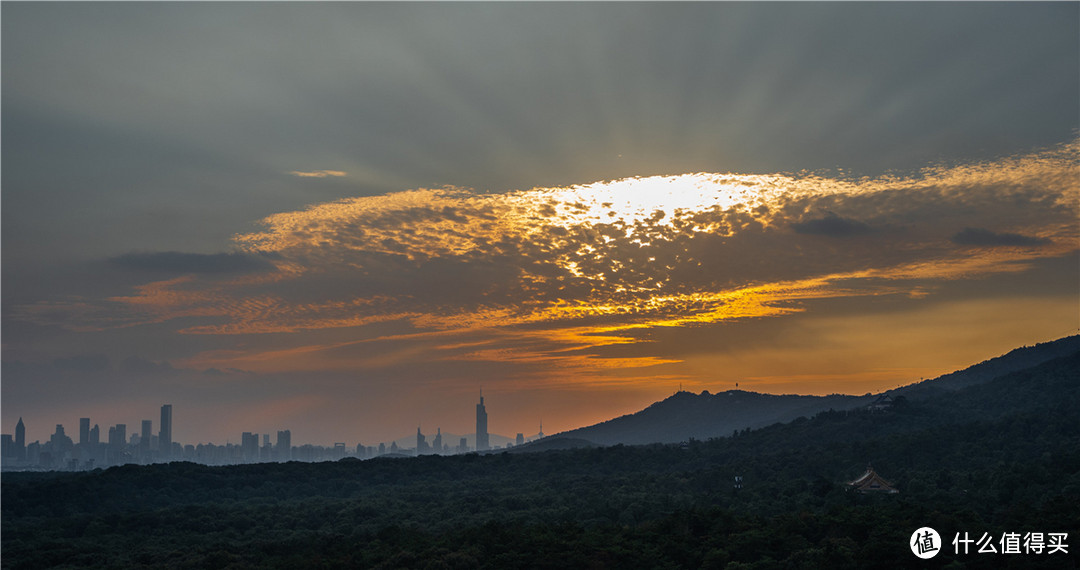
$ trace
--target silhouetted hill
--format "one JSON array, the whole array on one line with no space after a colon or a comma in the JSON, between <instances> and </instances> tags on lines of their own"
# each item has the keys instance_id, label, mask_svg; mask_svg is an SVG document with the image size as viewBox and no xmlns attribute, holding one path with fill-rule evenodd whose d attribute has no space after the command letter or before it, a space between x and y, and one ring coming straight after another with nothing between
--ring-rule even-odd
<instances>
[{"instance_id":1,"label":"silhouetted hill","mask_svg":"<svg viewBox=\"0 0 1080 570\"><path fill-rule=\"evenodd\" d=\"M676 445L620 445L526 453L506 452L392 460L269 463L220 467L181 463L124 466L76 473L5 472L0 487L3 568L294 568L317 567L408 568L829 568L833 570L914 567L918 561L907 554L913 529L930 525L946 538L975 529L993 534L1075 528L1080 489L1080 351L918 400L899 395L890 409L829 411L729 437ZM931 567L1012 569L1077 567L1075 553L989 555L956 553L945 547ZM860 475L868 462L901 492L895 495L863 495L847 490L846 482ZM706 405L715 397L680 393L673 403ZM573 441L555 436L539 444L567 444Z\"/></svg>"},{"instance_id":2,"label":"silhouetted hill","mask_svg":"<svg viewBox=\"0 0 1080 570\"><path fill-rule=\"evenodd\" d=\"M730 460L738 463L740 456L761 458L773 453L785 456L798 453L798 463L810 471L826 470L841 457L877 464L888 459L901 464L913 445L925 445L928 450L953 449L958 457L973 453L962 448L973 439L1007 440L1011 446L1022 447L1025 440L1034 441L1046 426L1068 425L1071 433L1079 432L1080 402L1080 350L1069 355L1001 375L981 384L937 393L932 397L908 400L906 396L898 395L892 408L880 412L862 408L846 411L824 411L809 419L804 418L785 424L777 424L734 438L710 442ZM989 453L996 460L1023 461L1023 456ZM897 444L901 438L920 440L916 443ZM872 442L885 443L879 449ZM1063 440L1061 444L1067 448L1071 445ZM861 450L852 455L851 449Z\"/></svg>"},{"instance_id":3,"label":"silhouetted hill","mask_svg":"<svg viewBox=\"0 0 1080 570\"><path fill-rule=\"evenodd\" d=\"M566 437L582 438L602 445L664 443L674 443L689 440L729 436L736 430L762 427L831 409L842 410L869 404L874 397L838 395L822 396L774 395L735 390L712 395L706 391L698 394L682 391L639 412L559 434Z\"/></svg>"},{"instance_id":4,"label":"silhouetted hill","mask_svg":"<svg viewBox=\"0 0 1080 570\"><path fill-rule=\"evenodd\" d=\"M946 390L952 391L984 383L1008 373L1032 367L1051 360L1073 354L1080 350L1080 335L1074 335L1053 341L1015 349L1001 356L989 359L962 370L954 372L932 379L902 387L888 392L893 395L903 394L910 399L921 399L934 396Z\"/></svg>"},{"instance_id":5,"label":"silhouetted hill","mask_svg":"<svg viewBox=\"0 0 1080 570\"><path fill-rule=\"evenodd\" d=\"M716 394L679 392L638 412L593 425L564 432L560 436L585 439L602 445L664 443L729 436L737 430L753 429L812 415L829 410L841 411L868 405L877 399L877 395L867 396L834 395L826 396L774 395L735 390ZM927 399L943 393L981 384L1008 373L1039 365L1044 362L1080 351L1080 335L1014 350L957 372L887 392L892 396L904 395L907 399Z\"/></svg>"}]
</instances>

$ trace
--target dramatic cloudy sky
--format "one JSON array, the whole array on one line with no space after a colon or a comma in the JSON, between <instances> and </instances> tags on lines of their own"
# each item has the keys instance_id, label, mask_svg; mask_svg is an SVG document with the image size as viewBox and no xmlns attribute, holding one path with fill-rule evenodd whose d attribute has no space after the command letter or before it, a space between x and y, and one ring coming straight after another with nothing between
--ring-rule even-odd
<instances>
[{"instance_id":1,"label":"dramatic cloudy sky","mask_svg":"<svg viewBox=\"0 0 1080 570\"><path fill-rule=\"evenodd\" d=\"M103 426L157 418L160 403L174 404L174 438L185 443L237 441L241 431L293 430L293 442L378 444L416 430L472 433L476 395L484 389L493 433L554 433L639 409L679 389L815 393L879 391L966 366L1018 346L1075 334L1079 323L1080 4L934 3L602 3L579 4L5 3L2 7L2 430L24 416L31 441L87 416Z\"/></svg>"}]
</instances>

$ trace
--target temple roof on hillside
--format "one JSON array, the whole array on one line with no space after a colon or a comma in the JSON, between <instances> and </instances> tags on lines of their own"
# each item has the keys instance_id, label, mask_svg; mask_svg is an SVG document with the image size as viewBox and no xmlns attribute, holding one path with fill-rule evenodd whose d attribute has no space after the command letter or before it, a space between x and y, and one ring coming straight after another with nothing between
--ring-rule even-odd
<instances>
[{"instance_id":1,"label":"temple roof on hillside","mask_svg":"<svg viewBox=\"0 0 1080 570\"><path fill-rule=\"evenodd\" d=\"M896 493L900 492L874 471L872 467L868 464L867 470L862 476L849 483L849 486L860 492L873 492Z\"/></svg>"}]
</instances>

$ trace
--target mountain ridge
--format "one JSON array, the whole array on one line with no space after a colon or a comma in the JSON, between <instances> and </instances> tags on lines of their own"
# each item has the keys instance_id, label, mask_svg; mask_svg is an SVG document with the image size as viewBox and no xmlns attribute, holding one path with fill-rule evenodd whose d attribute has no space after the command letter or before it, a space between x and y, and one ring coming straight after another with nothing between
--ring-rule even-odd
<instances>
[{"instance_id":1,"label":"mountain ridge","mask_svg":"<svg viewBox=\"0 0 1080 570\"><path fill-rule=\"evenodd\" d=\"M867 406L884 395L923 400L945 392L952 392L991 381L1001 376L1072 354L1080 350L1080 335L1072 335L1048 342L1016 348L1004 354L938 377L886 391L862 396L833 394L828 396L776 395L737 390L731 390L714 394L705 391L700 394L680 391L637 412L550 436L585 440L599 445L669 443L729 436L741 431L790 421L830 410L841 411Z\"/></svg>"}]
</instances>

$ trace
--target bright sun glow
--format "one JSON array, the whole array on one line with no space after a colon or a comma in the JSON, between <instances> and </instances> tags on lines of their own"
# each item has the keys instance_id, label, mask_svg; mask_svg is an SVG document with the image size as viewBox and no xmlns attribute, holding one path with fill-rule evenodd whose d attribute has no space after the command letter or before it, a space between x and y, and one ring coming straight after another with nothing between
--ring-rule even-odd
<instances>
[{"instance_id":1,"label":"bright sun glow","mask_svg":"<svg viewBox=\"0 0 1080 570\"><path fill-rule=\"evenodd\" d=\"M558 362L576 368L649 366L667 361L650 357L597 359L590 349L640 341L646 328L698 326L727 321L781 316L806 310L809 300L888 294L920 299L934 293L927 280L953 280L1021 270L1025 263L1074 251L1077 238L1076 143L1049 151L990 163L929 170L907 178L892 176L858 180L801 174L742 175L701 173L637 178L488 194L458 188L422 189L325 203L263 219L264 230L234 238L246 254L266 260L275 270L211 280L189 276L142 285L131 295L107 300L126 309L118 319L97 322L100 328L115 328L184 317L198 319L180 330L190 334L257 334L359 328L378 323L408 323L408 334L449 348L434 350L445 359ZM20 307L22 313L46 321L58 306ZM973 245L957 239L966 226L991 243ZM302 288L333 291L320 300L294 298ZM353 345L347 341L302 353L318 362L320 350L336 351ZM220 367L242 357L228 352L206 361ZM460 340L479 331L490 338L467 348ZM81 314L93 316L95 307L79 306ZM1046 207L1012 208L1017 201ZM447 280L432 281L432 275L451 275Z\"/></svg>"}]
</instances>

